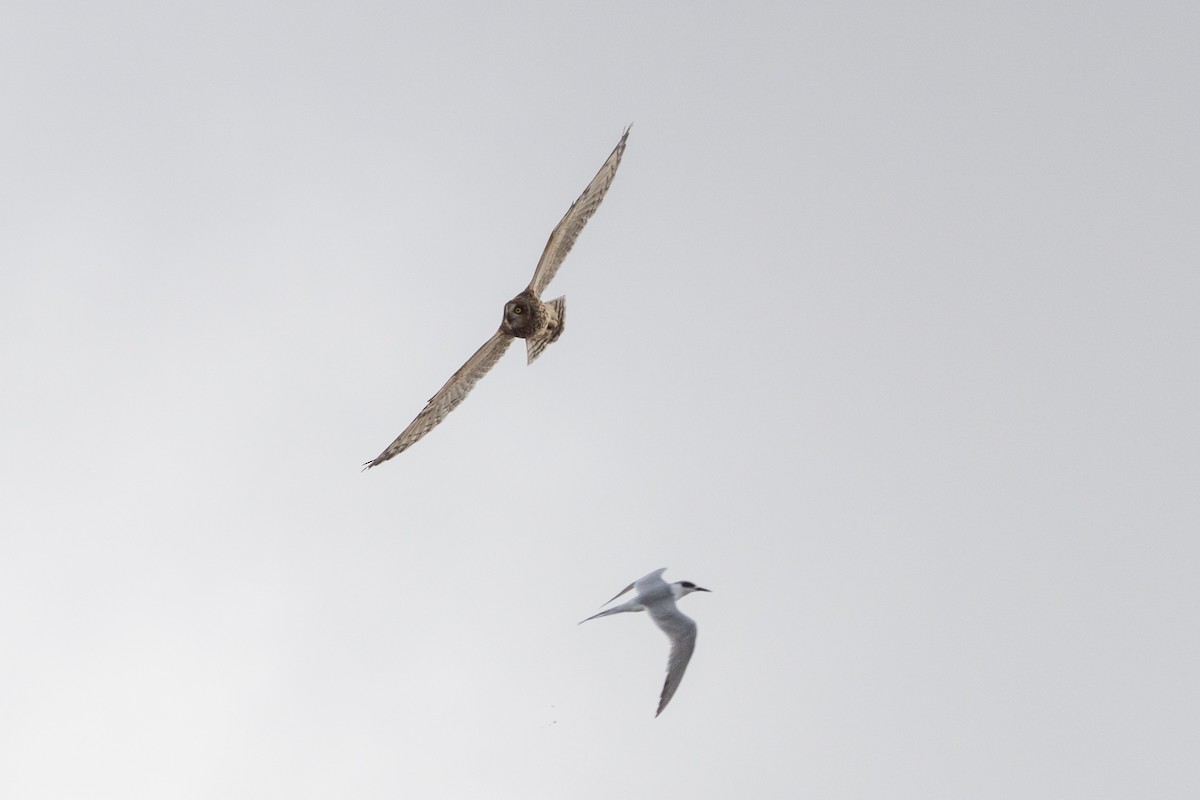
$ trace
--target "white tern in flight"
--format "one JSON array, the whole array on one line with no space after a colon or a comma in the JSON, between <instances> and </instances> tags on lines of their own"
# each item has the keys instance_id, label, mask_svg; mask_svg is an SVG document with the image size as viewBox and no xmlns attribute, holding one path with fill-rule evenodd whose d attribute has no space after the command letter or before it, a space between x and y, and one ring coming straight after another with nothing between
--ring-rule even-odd
<instances>
[{"instance_id":1,"label":"white tern in flight","mask_svg":"<svg viewBox=\"0 0 1200 800\"><path fill-rule=\"evenodd\" d=\"M636 589L637 593L631 600L587 618L580 623L617 613L647 611L654 622L670 639L671 644L666 677L655 717L661 714L677 690L695 648L697 629L696 622L678 610L676 601L690 593L698 591L710 592L689 581L668 583L661 577L667 568L660 568L630 584L607 603L611 603L632 589Z\"/></svg>"}]
</instances>

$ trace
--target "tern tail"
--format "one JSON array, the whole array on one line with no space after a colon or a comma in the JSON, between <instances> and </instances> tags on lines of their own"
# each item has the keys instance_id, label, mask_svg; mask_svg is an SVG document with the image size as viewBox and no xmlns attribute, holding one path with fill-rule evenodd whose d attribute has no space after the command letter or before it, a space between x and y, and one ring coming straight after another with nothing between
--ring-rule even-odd
<instances>
[{"instance_id":1,"label":"tern tail","mask_svg":"<svg viewBox=\"0 0 1200 800\"><path fill-rule=\"evenodd\" d=\"M579 624L598 618L620 613L640 611L644 609L641 605L634 602L629 602L598 613L581 621Z\"/></svg>"}]
</instances>

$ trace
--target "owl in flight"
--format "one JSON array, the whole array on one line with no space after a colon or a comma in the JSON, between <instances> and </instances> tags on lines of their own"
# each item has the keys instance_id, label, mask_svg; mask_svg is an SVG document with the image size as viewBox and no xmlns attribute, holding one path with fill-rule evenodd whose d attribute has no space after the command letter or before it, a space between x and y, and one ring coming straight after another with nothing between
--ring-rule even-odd
<instances>
[{"instance_id":1,"label":"owl in flight","mask_svg":"<svg viewBox=\"0 0 1200 800\"><path fill-rule=\"evenodd\" d=\"M429 401L425 407L400 435L378 456L364 465L364 469L378 466L412 446L438 424L461 403L479 380L493 367L508 348L514 337L525 339L527 347L527 360L530 365L545 348L561 336L565 323L565 295L543 303L541 295L554 276L588 221L598 208L614 178L624 151L629 132L627 128L611 154L577 200L573 203L551 234L528 286L505 305L499 330L481 347L464 364Z\"/></svg>"}]
</instances>

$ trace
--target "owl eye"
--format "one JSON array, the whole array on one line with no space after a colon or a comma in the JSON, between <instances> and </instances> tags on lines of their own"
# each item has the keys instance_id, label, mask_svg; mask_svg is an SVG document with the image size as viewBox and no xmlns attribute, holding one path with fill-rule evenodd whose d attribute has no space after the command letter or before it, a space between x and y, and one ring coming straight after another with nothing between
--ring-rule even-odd
<instances>
[{"instance_id":1,"label":"owl eye","mask_svg":"<svg viewBox=\"0 0 1200 800\"><path fill-rule=\"evenodd\" d=\"M519 306L514 306L513 309L513 313L519 315L523 314L523 309Z\"/></svg>"}]
</instances>

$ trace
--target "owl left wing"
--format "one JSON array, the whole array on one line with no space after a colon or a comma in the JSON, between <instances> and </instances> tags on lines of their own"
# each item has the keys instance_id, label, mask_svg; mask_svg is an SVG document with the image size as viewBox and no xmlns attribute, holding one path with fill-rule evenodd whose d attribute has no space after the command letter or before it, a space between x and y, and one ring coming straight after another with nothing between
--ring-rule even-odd
<instances>
[{"instance_id":1,"label":"owl left wing","mask_svg":"<svg viewBox=\"0 0 1200 800\"><path fill-rule=\"evenodd\" d=\"M463 401L479 380L491 369L510 346L513 337L500 330L471 356L468 360L429 401L425 407L409 425L379 456L364 465L364 470L377 466L390 459L412 446L440 422Z\"/></svg>"},{"instance_id":2,"label":"owl left wing","mask_svg":"<svg viewBox=\"0 0 1200 800\"><path fill-rule=\"evenodd\" d=\"M624 152L630 128L627 128L613 151L584 191L571 206L550 236L528 288L538 297L550 282L590 218L598 208L614 178Z\"/></svg>"}]
</instances>

